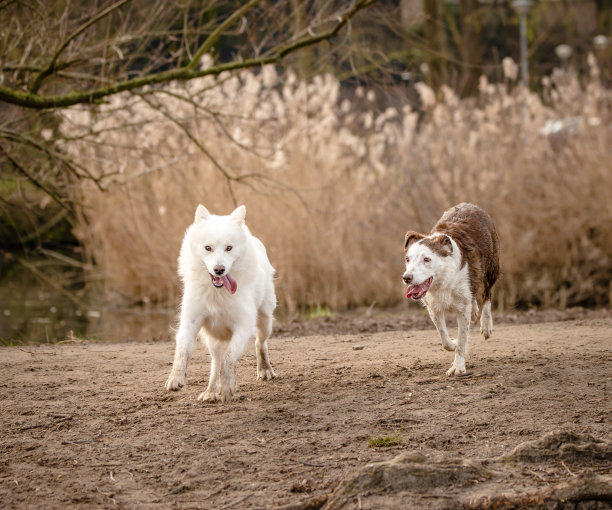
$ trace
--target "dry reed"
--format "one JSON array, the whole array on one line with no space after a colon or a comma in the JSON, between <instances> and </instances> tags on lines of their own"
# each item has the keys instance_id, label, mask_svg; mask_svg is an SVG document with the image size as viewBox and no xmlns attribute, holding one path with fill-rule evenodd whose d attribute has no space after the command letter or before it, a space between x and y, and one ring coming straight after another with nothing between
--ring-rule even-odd
<instances>
[{"instance_id":1,"label":"dry reed","mask_svg":"<svg viewBox=\"0 0 612 510\"><path fill-rule=\"evenodd\" d=\"M544 82L543 96L528 93L510 82L493 86L483 78L477 100L460 100L447 88L439 102L425 85L419 85L423 108L375 112L373 92L358 88L356 102L341 98L340 84L330 76L317 77L311 84L300 82L290 73L279 77L273 68L215 79L206 78L142 96L118 96L95 111L74 108L63 121L66 151L98 175L117 172L107 194L88 188L75 189L83 208L78 237L104 275L108 292L132 301L177 302L176 258L182 236L199 202L218 214L231 212L235 202L247 204L247 221L253 233L262 239L278 272L277 293L285 311L325 305L335 309L357 305L392 305L402 300L403 234L408 228L428 231L445 209L460 201L476 202L492 214L501 237L503 276L494 293L498 307L592 305L609 305L612 273L612 125L610 113L612 95L599 84L595 62L590 82L582 88L572 74L560 74Z\"/></svg>"}]
</instances>

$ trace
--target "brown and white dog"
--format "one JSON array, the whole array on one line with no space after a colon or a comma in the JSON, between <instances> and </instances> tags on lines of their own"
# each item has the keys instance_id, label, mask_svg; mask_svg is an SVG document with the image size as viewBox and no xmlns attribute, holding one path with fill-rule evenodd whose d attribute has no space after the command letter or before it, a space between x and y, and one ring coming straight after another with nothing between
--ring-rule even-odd
<instances>
[{"instance_id":1,"label":"brown and white dog","mask_svg":"<svg viewBox=\"0 0 612 510\"><path fill-rule=\"evenodd\" d=\"M405 236L405 249L406 269L402 278L407 285L407 297L423 302L427 308L430 316L440 335L444 349L455 352L454 360L446 375L460 375L466 372L465 364L470 320L478 318L479 300L482 306L480 329L485 339L489 338L493 330L491 311L491 289L499 275L499 257L500 243L492 220L484 210L473 204L461 203L446 211L427 236L410 230ZM458 337L456 342L449 338L445 318L446 311L457 312Z\"/></svg>"}]
</instances>

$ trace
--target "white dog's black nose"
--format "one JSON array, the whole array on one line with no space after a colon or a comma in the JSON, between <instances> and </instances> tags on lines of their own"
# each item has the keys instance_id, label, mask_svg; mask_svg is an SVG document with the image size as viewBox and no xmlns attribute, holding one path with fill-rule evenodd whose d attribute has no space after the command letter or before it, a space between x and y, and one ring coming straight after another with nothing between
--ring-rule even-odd
<instances>
[{"instance_id":1,"label":"white dog's black nose","mask_svg":"<svg viewBox=\"0 0 612 510\"><path fill-rule=\"evenodd\" d=\"M221 276L225 271L225 267L222 265L215 265L213 269L214 269L215 274Z\"/></svg>"},{"instance_id":2,"label":"white dog's black nose","mask_svg":"<svg viewBox=\"0 0 612 510\"><path fill-rule=\"evenodd\" d=\"M408 274L403 276L403 279L406 284L410 284L411 283L413 279L413 275L412 274Z\"/></svg>"}]
</instances>

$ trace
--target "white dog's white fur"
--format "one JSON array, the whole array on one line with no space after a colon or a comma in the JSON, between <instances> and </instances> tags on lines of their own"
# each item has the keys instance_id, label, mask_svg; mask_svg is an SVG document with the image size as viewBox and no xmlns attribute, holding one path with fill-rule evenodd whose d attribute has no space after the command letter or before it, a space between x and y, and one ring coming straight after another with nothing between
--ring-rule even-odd
<instances>
[{"instance_id":1,"label":"white dog's white fur","mask_svg":"<svg viewBox=\"0 0 612 510\"><path fill-rule=\"evenodd\" d=\"M245 223L246 208L242 205L227 216L211 215L204 206L198 205L194 222L187 230L182 245L179 258L179 273L184 285L179 327L176 336L176 348L172 370L165 385L167 390L177 390L185 384L187 366L198 332L204 338L212 359L208 387L197 399L208 401L229 401L236 391L235 366L251 339L255 336L255 344L258 380L274 379L275 374L269 362L267 340L271 332L276 299L274 287L274 269L268 259L264 245L251 234Z\"/></svg>"}]
</instances>

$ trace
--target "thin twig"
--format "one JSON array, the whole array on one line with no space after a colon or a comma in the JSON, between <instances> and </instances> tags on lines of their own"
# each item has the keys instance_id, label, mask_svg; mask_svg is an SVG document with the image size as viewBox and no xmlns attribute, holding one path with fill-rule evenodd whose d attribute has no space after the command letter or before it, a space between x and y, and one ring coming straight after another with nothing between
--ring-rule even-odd
<instances>
[{"instance_id":1,"label":"thin twig","mask_svg":"<svg viewBox=\"0 0 612 510\"><path fill-rule=\"evenodd\" d=\"M530 469L527 469L527 471L536 477L540 480L546 482L547 480L539 474L536 472Z\"/></svg>"},{"instance_id":2,"label":"thin twig","mask_svg":"<svg viewBox=\"0 0 612 510\"><path fill-rule=\"evenodd\" d=\"M155 106L155 105L140 93L140 96L150 107L155 109L161 113L165 117L179 127L197 147L211 162L222 174L226 180L231 199L235 207L238 204L230 182L238 180L238 178L231 175L217 160L190 131L189 129L167 112L165 110Z\"/></svg>"},{"instance_id":3,"label":"thin twig","mask_svg":"<svg viewBox=\"0 0 612 510\"><path fill-rule=\"evenodd\" d=\"M256 6L262 0L252 0L233 13L211 33L201 46L197 51L192 59L186 67L192 70L196 68L201 59L212 47L226 29L234 23L241 17Z\"/></svg>"},{"instance_id":4,"label":"thin twig","mask_svg":"<svg viewBox=\"0 0 612 510\"><path fill-rule=\"evenodd\" d=\"M51 218L42 225L36 227L35 230L28 235L23 238L21 242L24 244L32 240L37 238L41 238L44 233L50 230L67 217L68 211L67 209L61 209Z\"/></svg>"},{"instance_id":5,"label":"thin twig","mask_svg":"<svg viewBox=\"0 0 612 510\"><path fill-rule=\"evenodd\" d=\"M603 466L595 468L593 468L593 471L598 472L603 472L612 470L612 465L607 465L609 466Z\"/></svg>"},{"instance_id":6,"label":"thin twig","mask_svg":"<svg viewBox=\"0 0 612 510\"><path fill-rule=\"evenodd\" d=\"M303 461L299 459L295 459L295 461L306 466L313 467L327 467L327 465L326 464L307 462L308 461Z\"/></svg>"},{"instance_id":7,"label":"thin twig","mask_svg":"<svg viewBox=\"0 0 612 510\"><path fill-rule=\"evenodd\" d=\"M94 443L98 443L102 441L98 439L93 439L91 440L80 440L66 441L62 441L61 444L63 445L67 445L74 444L76 445L81 444Z\"/></svg>"},{"instance_id":8,"label":"thin twig","mask_svg":"<svg viewBox=\"0 0 612 510\"><path fill-rule=\"evenodd\" d=\"M40 424L23 427L19 430L21 431L25 431L29 430L43 427L47 426L46 422L45 424Z\"/></svg>"},{"instance_id":9,"label":"thin twig","mask_svg":"<svg viewBox=\"0 0 612 510\"><path fill-rule=\"evenodd\" d=\"M22 174L33 184L44 192L62 207L72 213L72 209L60 197L57 193L48 187L23 167L14 159L10 155L6 149L0 144L0 153L3 153L6 158L15 169Z\"/></svg>"},{"instance_id":10,"label":"thin twig","mask_svg":"<svg viewBox=\"0 0 612 510\"><path fill-rule=\"evenodd\" d=\"M273 178L259 173L250 173L242 175L233 175L220 164L214 157L189 130L188 128L166 111L154 104L146 98L147 93L134 93L140 97L152 108L158 111L165 117L179 127L196 146L211 162L221 173L226 181L232 201L234 206L238 205L232 186L233 182L240 183L247 186L254 191L259 191L247 181L252 180L258 180L266 183L266 185L276 187L276 189L291 192L302 204L310 217L311 215L308 205L299 190ZM177 98L189 101L188 99L178 95Z\"/></svg>"},{"instance_id":11,"label":"thin twig","mask_svg":"<svg viewBox=\"0 0 612 510\"><path fill-rule=\"evenodd\" d=\"M78 299L71 293L67 291L62 287L54 282L40 271L32 264L19 257L14 258L23 266L43 281L55 289L67 298L72 302L78 307L82 309L86 308L83 302Z\"/></svg>"},{"instance_id":12,"label":"thin twig","mask_svg":"<svg viewBox=\"0 0 612 510\"><path fill-rule=\"evenodd\" d=\"M572 477L576 477L577 475L570 470L568 466L567 466L563 460L561 460L561 463L563 466Z\"/></svg>"},{"instance_id":13,"label":"thin twig","mask_svg":"<svg viewBox=\"0 0 612 510\"><path fill-rule=\"evenodd\" d=\"M242 498L233 502L223 506L224 507L220 507L220 510L225 510L229 508L231 508L241 503L252 496L254 494L252 493L249 494Z\"/></svg>"},{"instance_id":14,"label":"thin twig","mask_svg":"<svg viewBox=\"0 0 612 510\"><path fill-rule=\"evenodd\" d=\"M9 0L2 5L0 5L0 10L4 9L11 5L11 4L16 2L18 0Z\"/></svg>"},{"instance_id":15,"label":"thin twig","mask_svg":"<svg viewBox=\"0 0 612 510\"><path fill-rule=\"evenodd\" d=\"M34 355L40 354L49 355L56 355L56 353L55 352L39 351L29 351L22 348L20 348L18 349L29 354Z\"/></svg>"},{"instance_id":16,"label":"thin twig","mask_svg":"<svg viewBox=\"0 0 612 510\"><path fill-rule=\"evenodd\" d=\"M61 253L48 249L42 247L37 250L48 258L53 258L73 267L76 267L80 269L90 270L94 268L90 265L92 264L83 263L73 258Z\"/></svg>"},{"instance_id":17,"label":"thin twig","mask_svg":"<svg viewBox=\"0 0 612 510\"><path fill-rule=\"evenodd\" d=\"M19 143L23 143L31 146L45 154L50 158L59 161L64 164L73 175L79 179L87 178L94 182L100 191L106 191L101 182L103 180L115 174L113 173L104 174L100 177L95 177L88 168L80 164L63 153L55 151L48 145L42 144L37 140L15 131L5 129L1 129L0 133L6 137ZM80 169L85 175L78 172Z\"/></svg>"},{"instance_id":18,"label":"thin twig","mask_svg":"<svg viewBox=\"0 0 612 510\"><path fill-rule=\"evenodd\" d=\"M142 92L143 95L157 94L168 95L193 106L193 107L196 112L203 111L213 119L218 127L222 130L226 137L232 141L237 146L261 159L268 157L264 154L259 154L255 147L251 147L237 140L228 130L224 124L219 118L222 114L211 110L191 98L169 90L153 90L151 91ZM232 118L244 119L244 116L224 115L225 117ZM218 80L214 83L218 84L222 83L222 80Z\"/></svg>"},{"instance_id":19,"label":"thin twig","mask_svg":"<svg viewBox=\"0 0 612 510\"><path fill-rule=\"evenodd\" d=\"M90 27L117 9L131 0L120 0L120 1L112 5L95 16L90 19L64 40L47 65L35 78L30 90L32 93L36 93L40 88L45 78L52 74L58 67L57 60L61 54L71 42L73 40Z\"/></svg>"},{"instance_id":20,"label":"thin twig","mask_svg":"<svg viewBox=\"0 0 612 510\"><path fill-rule=\"evenodd\" d=\"M167 496L179 494L187 490L189 490L189 487L185 485L181 485L165 494Z\"/></svg>"}]
</instances>

